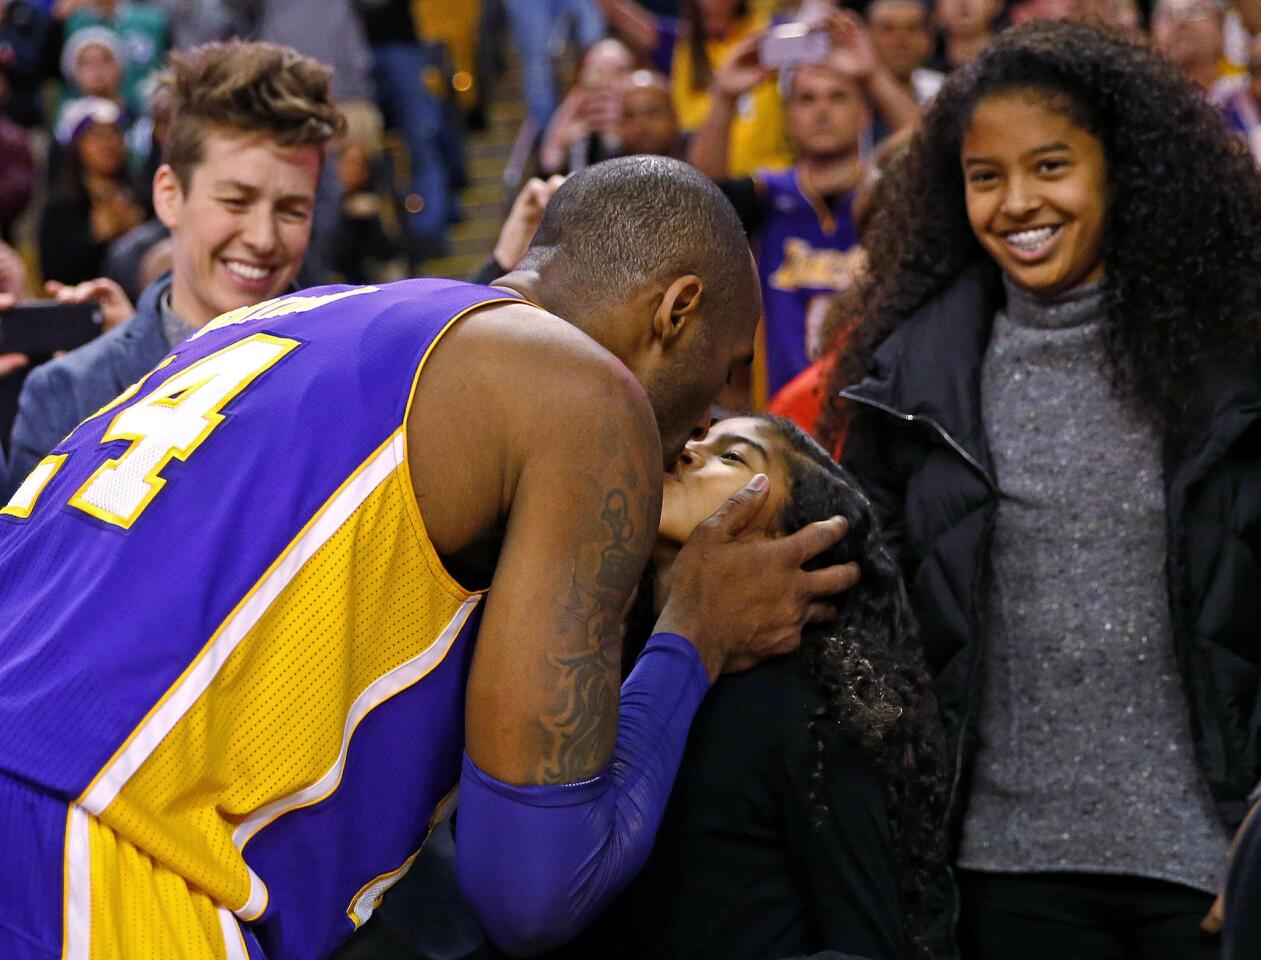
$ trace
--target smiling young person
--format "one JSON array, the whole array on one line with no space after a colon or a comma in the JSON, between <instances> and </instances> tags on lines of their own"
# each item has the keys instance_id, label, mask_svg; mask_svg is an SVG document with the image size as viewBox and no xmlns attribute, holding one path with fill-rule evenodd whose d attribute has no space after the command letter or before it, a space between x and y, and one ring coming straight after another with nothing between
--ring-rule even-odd
<instances>
[{"instance_id":1,"label":"smiling young person","mask_svg":"<svg viewBox=\"0 0 1261 960\"><path fill-rule=\"evenodd\" d=\"M1247 157L1194 87L1144 47L1084 25L1039 23L1014 28L945 83L894 178L891 200L867 238L871 267L862 323L832 382L852 403L844 459L875 501L900 555L955 762L951 801L964 952L967 957L1210 958L1218 948L1198 926L1223 881L1228 845L1261 780L1259 581L1261 571L1261 274L1254 255L1261 238L1261 186Z\"/></svg>"},{"instance_id":2,"label":"smiling young person","mask_svg":"<svg viewBox=\"0 0 1261 960\"><path fill-rule=\"evenodd\" d=\"M16 483L78 423L140 377L169 350L218 315L274 297L291 288L309 243L316 188L326 145L345 123L331 101L330 69L289 49L270 44L233 42L207 45L171 56L169 70L160 78L160 95L170 99L173 116L165 161L153 179L155 213L172 233L173 269L142 292L135 318L116 330L32 372L24 385L12 439L12 481Z\"/></svg>"}]
</instances>

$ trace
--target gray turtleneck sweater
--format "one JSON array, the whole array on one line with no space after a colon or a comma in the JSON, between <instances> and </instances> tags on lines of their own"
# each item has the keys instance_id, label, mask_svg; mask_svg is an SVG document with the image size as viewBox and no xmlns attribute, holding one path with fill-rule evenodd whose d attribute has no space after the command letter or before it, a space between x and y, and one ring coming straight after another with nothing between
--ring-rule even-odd
<instances>
[{"instance_id":1,"label":"gray turtleneck sweater","mask_svg":"<svg viewBox=\"0 0 1261 960\"><path fill-rule=\"evenodd\" d=\"M1159 427L1114 394L1108 382L1101 333L1102 295L1098 286L1084 287L1050 300L1039 299L1009 283L1007 307L996 318L982 374L982 409L1000 493L987 602L979 747L964 826L960 865L972 869L1005 872L1066 871L1135 875L1172 881L1216 893L1223 879L1230 836L1217 815L1193 756L1187 704L1175 658L1165 576L1165 512Z\"/></svg>"}]
</instances>

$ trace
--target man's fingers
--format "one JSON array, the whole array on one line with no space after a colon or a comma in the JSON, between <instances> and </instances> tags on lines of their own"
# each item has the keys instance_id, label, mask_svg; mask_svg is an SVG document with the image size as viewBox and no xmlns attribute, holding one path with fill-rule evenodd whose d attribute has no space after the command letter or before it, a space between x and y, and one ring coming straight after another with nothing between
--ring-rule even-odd
<instances>
[{"instance_id":1,"label":"man's fingers","mask_svg":"<svg viewBox=\"0 0 1261 960\"><path fill-rule=\"evenodd\" d=\"M126 295L120 286L111 279L102 277L85 282L78 287L84 299L93 299L101 301L126 299Z\"/></svg>"},{"instance_id":2,"label":"man's fingers","mask_svg":"<svg viewBox=\"0 0 1261 960\"><path fill-rule=\"evenodd\" d=\"M835 545L848 533L849 523L845 518L839 516L807 525L779 542L781 549L790 556L795 564L799 566Z\"/></svg>"},{"instance_id":3,"label":"man's fingers","mask_svg":"<svg viewBox=\"0 0 1261 960\"><path fill-rule=\"evenodd\" d=\"M837 608L831 604L819 602L812 602L806 606L805 617L805 623L825 623L835 621L837 614Z\"/></svg>"},{"instance_id":4,"label":"man's fingers","mask_svg":"<svg viewBox=\"0 0 1261 960\"><path fill-rule=\"evenodd\" d=\"M29 356L19 353L6 353L0 355L0 376L5 376L29 364Z\"/></svg>"},{"instance_id":5,"label":"man's fingers","mask_svg":"<svg viewBox=\"0 0 1261 960\"><path fill-rule=\"evenodd\" d=\"M769 484L766 475L758 473L747 484L728 499L702 526L727 538L734 538L748 525L764 501Z\"/></svg>"},{"instance_id":6,"label":"man's fingers","mask_svg":"<svg viewBox=\"0 0 1261 960\"><path fill-rule=\"evenodd\" d=\"M1220 934L1224 921L1224 897L1219 894L1215 900L1209 912L1200 923L1201 929L1210 934Z\"/></svg>"},{"instance_id":7,"label":"man's fingers","mask_svg":"<svg viewBox=\"0 0 1261 960\"><path fill-rule=\"evenodd\" d=\"M856 562L843 564L806 572L804 576L804 588L807 596L814 598L834 596L850 589L860 581L861 571Z\"/></svg>"},{"instance_id":8,"label":"man's fingers","mask_svg":"<svg viewBox=\"0 0 1261 960\"><path fill-rule=\"evenodd\" d=\"M12 293L0 293L0 311L4 311L13 307L17 301L16 295Z\"/></svg>"}]
</instances>

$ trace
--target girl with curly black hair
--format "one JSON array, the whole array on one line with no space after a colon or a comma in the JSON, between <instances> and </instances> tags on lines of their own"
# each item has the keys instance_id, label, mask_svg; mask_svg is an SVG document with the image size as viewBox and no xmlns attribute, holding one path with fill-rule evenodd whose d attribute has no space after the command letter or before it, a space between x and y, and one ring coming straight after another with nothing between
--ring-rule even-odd
<instances>
[{"instance_id":1,"label":"girl with curly black hair","mask_svg":"<svg viewBox=\"0 0 1261 960\"><path fill-rule=\"evenodd\" d=\"M1218 947L1198 926L1222 881L1228 844L1261 777L1261 265L1261 183L1250 159L1199 92L1142 45L1085 25L1037 23L1012 29L944 85L890 183L890 202L866 238L871 265L861 324L832 378L840 430L848 427L844 459L876 503L905 574L950 746L952 839L961 893L960 937L966 958L1208 958Z\"/></svg>"},{"instance_id":2,"label":"girl with curly black hair","mask_svg":"<svg viewBox=\"0 0 1261 960\"><path fill-rule=\"evenodd\" d=\"M715 424L704 439L691 441L665 480L659 538L626 643L629 668L651 625L668 592L673 559L694 528L759 471L770 479L766 504L742 536L776 537L837 514L849 518L847 537L815 563L859 562L863 580L840 598L834 620L807 628L799 651L740 674L720 677L699 710L650 861L602 920L564 954L571 957L771 960L828 950L879 960L939 957L931 944L948 882L944 862L945 763L935 708L899 570L884 544L871 504L846 472L796 426L778 417L733 418Z\"/></svg>"}]
</instances>

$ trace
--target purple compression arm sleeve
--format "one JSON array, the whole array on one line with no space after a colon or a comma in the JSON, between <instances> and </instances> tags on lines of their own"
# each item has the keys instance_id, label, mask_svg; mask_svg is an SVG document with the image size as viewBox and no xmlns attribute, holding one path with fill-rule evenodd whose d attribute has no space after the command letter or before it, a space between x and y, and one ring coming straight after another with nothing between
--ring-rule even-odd
<instances>
[{"instance_id":1,"label":"purple compression arm sleeve","mask_svg":"<svg viewBox=\"0 0 1261 960\"><path fill-rule=\"evenodd\" d=\"M481 921L490 940L511 955L529 956L568 941L593 920L639 871L649 855L686 743L689 727L710 683L694 646L675 634L654 634L622 688L617 742L609 766L593 779L569 785L515 786L503 783L477 768L465 754L460 789L456 852L458 881L463 895Z\"/></svg>"}]
</instances>

